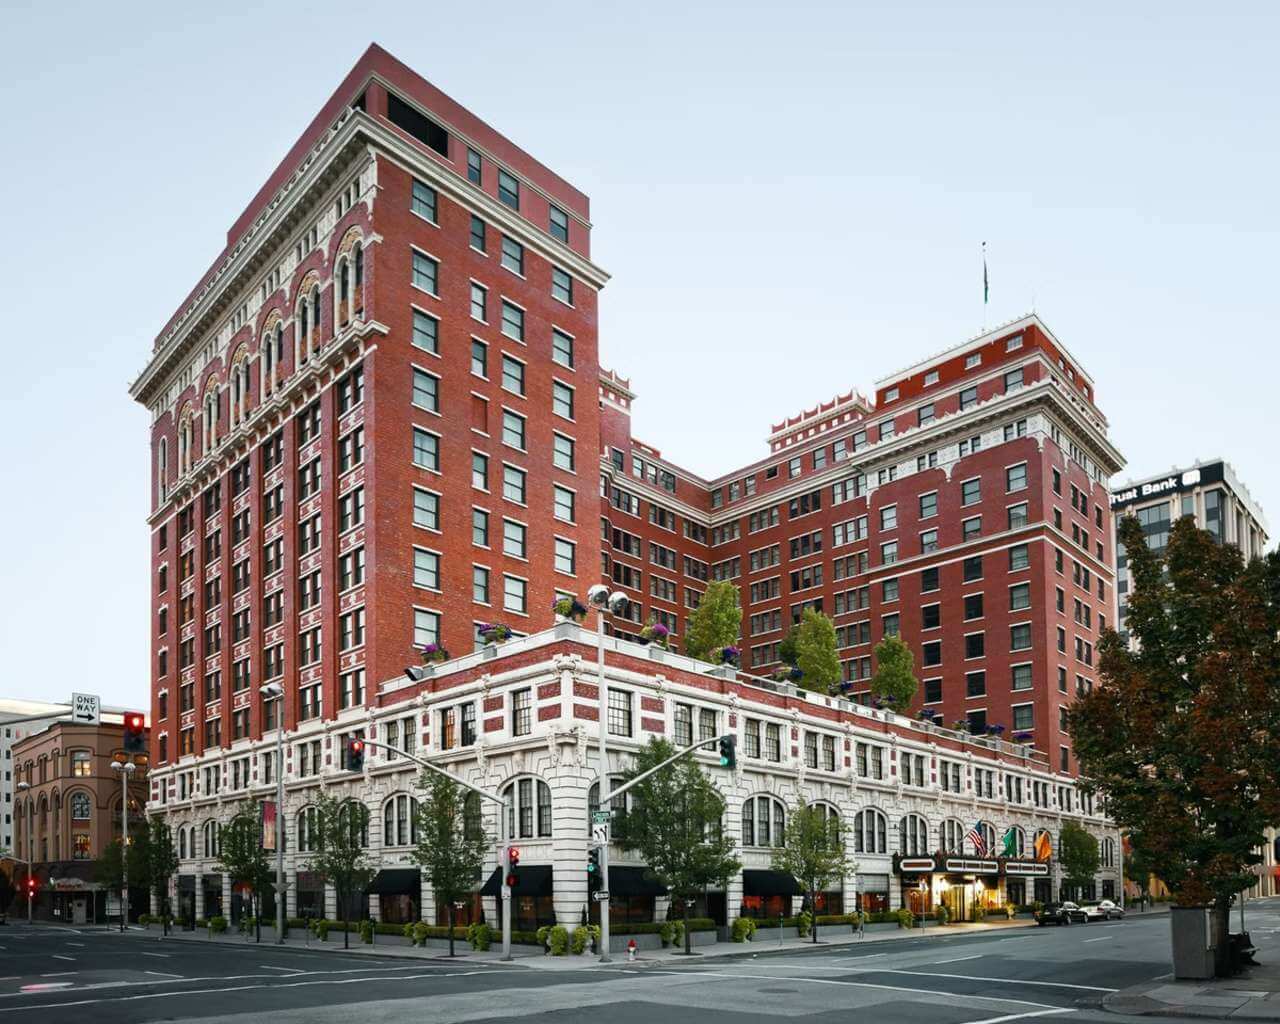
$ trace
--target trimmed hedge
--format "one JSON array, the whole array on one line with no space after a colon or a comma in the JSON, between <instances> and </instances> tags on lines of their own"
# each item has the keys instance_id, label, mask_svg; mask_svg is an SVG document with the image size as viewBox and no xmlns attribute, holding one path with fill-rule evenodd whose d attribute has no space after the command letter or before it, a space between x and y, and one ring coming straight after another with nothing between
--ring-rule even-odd
<instances>
[{"instance_id":1,"label":"trimmed hedge","mask_svg":"<svg viewBox=\"0 0 1280 1024\"><path fill-rule=\"evenodd\" d=\"M612 925L610 931L611 935L661 934L664 925L663 921ZM690 918L688 924L691 932L708 931L715 931L717 926L710 918ZM671 919L671 924L684 924L680 918Z\"/></svg>"}]
</instances>

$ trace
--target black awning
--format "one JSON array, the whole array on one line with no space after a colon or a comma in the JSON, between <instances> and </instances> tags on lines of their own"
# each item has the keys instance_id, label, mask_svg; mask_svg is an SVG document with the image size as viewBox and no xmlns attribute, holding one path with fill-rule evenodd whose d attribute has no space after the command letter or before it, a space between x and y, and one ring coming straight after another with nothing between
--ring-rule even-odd
<instances>
[{"instance_id":1,"label":"black awning","mask_svg":"<svg viewBox=\"0 0 1280 1024\"><path fill-rule=\"evenodd\" d=\"M656 879L648 875L648 869L643 867L627 866L618 866L609 868L609 890L612 896L627 897L662 897L668 895L668 889Z\"/></svg>"},{"instance_id":2,"label":"black awning","mask_svg":"<svg viewBox=\"0 0 1280 1024\"><path fill-rule=\"evenodd\" d=\"M421 899L421 874L419 868L391 868L389 869L380 869L364 892L380 896L407 895Z\"/></svg>"},{"instance_id":3,"label":"black awning","mask_svg":"<svg viewBox=\"0 0 1280 1024\"><path fill-rule=\"evenodd\" d=\"M804 895L802 888L789 873L773 870L745 869L743 873L743 891L745 895L756 896L793 896Z\"/></svg>"},{"instance_id":4,"label":"black awning","mask_svg":"<svg viewBox=\"0 0 1280 1024\"><path fill-rule=\"evenodd\" d=\"M180 892L194 892L196 887L195 884L195 875L183 874L178 876L178 888Z\"/></svg>"},{"instance_id":5,"label":"black awning","mask_svg":"<svg viewBox=\"0 0 1280 1024\"><path fill-rule=\"evenodd\" d=\"M95 868L96 862L86 861L57 861L49 864L45 875L47 879L58 878L79 880L88 883L95 882ZM39 876L39 868L36 875Z\"/></svg>"},{"instance_id":6,"label":"black awning","mask_svg":"<svg viewBox=\"0 0 1280 1024\"><path fill-rule=\"evenodd\" d=\"M552 869L551 865L521 865L517 872L517 883L512 889L513 895L523 897L550 897L553 893ZM497 897L501 895L501 869L495 869L480 890L482 896Z\"/></svg>"},{"instance_id":7,"label":"black awning","mask_svg":"<svg viewBox=\"0 0 1280 1024\"><path fill-rule=\"evenodd\" d=\"M223 876L220 874L204 874L202 877L202 884L204 888L215 888L221 890L223 883Z\"/></svg>"}]
</instances>

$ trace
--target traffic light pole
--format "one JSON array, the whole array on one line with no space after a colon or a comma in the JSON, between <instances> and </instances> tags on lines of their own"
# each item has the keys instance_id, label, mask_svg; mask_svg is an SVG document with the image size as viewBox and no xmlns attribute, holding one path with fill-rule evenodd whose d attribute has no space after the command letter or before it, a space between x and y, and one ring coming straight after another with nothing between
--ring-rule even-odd
<instances>
[{"instance_id":1,"label":"traffic light pole","mask_svg":"<svg viewBox=\"0 0 1280 1024\"><path fill-rule=\"evenodd\" d=\"M597 609L597 664L599 703L598 708L599 775L598 790L600 794L599 807L612 812L611 800L614 794L605 795L609 785L607 747L609 700L609 690L604 657L605 607L601 604ZM600 846L600 888L606 895L599 908L599 924L601 936L599 963L611 963L610 948L610 914L608 841Z\"/></svg>"},{"instance_id":2,"label":"traffic light pole","mask_svg":"<svg viewBox=\"0 0 1280 1024\"><path fill-rule=\"evenodd\" d=\"M128 877L127 864L129 840L128 835L128 790L127 786L129 771L122 766L120 773L122 781L122 806L121 810L122 830L121 853L122 864L121 917L120 931L124 932L127 915L128 901Z\"/></svg>"},{"instance_id":3,"label":"traffic light pole","mask_svg":"<svg viewBox=\"0 0 1280 1024\"><path fill-rule=\"evenodd\" d=\"M727 733L719 736L697 742L680 750L675 754L657 765L645 771L609 793L606 799L611 801L627 792L631 788L650 776L693 752L710 744L730 739L736 739L736 733ZM601 799L602 805L606 800Z\"/></svg>"},{"instance_id":4,"label":"traffic light pole","mask_svg":"<svg viewBox=\"0 0 1280 1024\"><path fill-rule=\"evenodd\" d=\"M365 746L393 753L398 757L402 757L444 777L485 799L497 804L499 842L503 849L499 859L499 869L502 875L501 895L502 961L511 961L511 921L510 914L511 890L507 884L505 863L507 838L507 819L505 803L501 796L468 782L423 758L380 742L360 738Z\"/></svg>"}]
</instances>

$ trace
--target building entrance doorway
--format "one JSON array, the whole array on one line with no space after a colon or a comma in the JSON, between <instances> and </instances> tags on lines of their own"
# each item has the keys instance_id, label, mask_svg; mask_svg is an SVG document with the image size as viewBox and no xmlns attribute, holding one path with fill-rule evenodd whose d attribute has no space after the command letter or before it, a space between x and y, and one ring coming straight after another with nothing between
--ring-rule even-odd
<instances>
[{"instance_id":1,"label":"building entrance doorway","mask_svg":"<svg viewBox=\"0 0 1280 1024\"><path fill-rule=\"evenodd\" d=\"M963 879L950 881L943 894L943 902L948 911L949 919L952 923L959 923L971 920L972 916L969 909L971 884Z\"/></svg>"}]
</instances>

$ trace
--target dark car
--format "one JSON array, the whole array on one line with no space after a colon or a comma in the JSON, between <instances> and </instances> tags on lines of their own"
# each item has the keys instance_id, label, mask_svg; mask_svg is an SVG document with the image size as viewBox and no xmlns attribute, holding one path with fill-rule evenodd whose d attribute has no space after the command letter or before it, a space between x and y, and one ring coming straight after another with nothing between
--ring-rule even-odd
<instances>
[{"instance_id":1,"label":"dark car","mask_svg":"<svg viewBox=\"0 0 1280 1024\"><path fill-rule=\"evenodd\" d=\"M1072 923L1087 923L1087 915L1085 910L1073 902L1066 901L1046 904L1035 916L1038 925L1043 926L1050 923L1062 925L1068 925Z\"/></svg>"}]
</instances>

